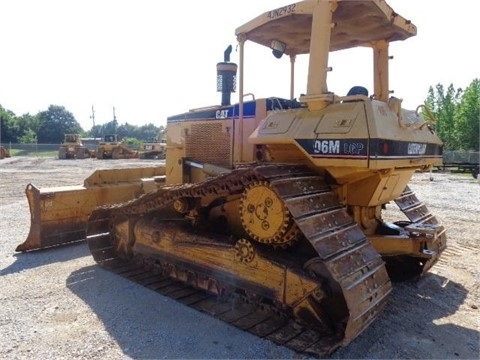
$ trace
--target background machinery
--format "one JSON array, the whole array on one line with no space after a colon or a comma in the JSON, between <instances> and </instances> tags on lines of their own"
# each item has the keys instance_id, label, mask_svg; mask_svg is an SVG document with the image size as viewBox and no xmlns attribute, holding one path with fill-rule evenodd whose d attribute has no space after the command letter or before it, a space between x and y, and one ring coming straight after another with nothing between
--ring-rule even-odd
<instances>
[{"instance_id":1,"label":"background machinery","mask_svg":"<svg viewBox=\"0 0 480 360\"><path fill-rule=\"evenodd\" d=\"M158 139L150 142L142 142L139 152L139 158L146 159L165 159L166 155L166 149L167 145L165 141L160 141L162 140Z\"/></svg>"},{"instance_id":2,"label":"background machinery","mask_svg":"<svg viewBox=\"0 0 480 360\"><path fill-rule=\"evenodd\" d=\"M97 159L129 159L138 157L138 151L129 149L125 141L119 139L117 134L110 134L104 136L103 141L100 141L96 151L96 155Z\"/></svg>"},{"instance_id":3,"label":"background machinery","mask_svg":"<svg viewBox=\"0 0 480 360\"><path fill-rule=\"evenodd\" d=\"M95 153L90 150L85 146L83 144L81 140L80 134L64 134L64 142L60 145L58 153L58 159L81 159L95 157Z\"/></svg>"},{"instance_id":4,"label":"background machinery","mask_svg":"<svg viewBox=\"0 0 480 360\"><path fill-rule=\"evenodd\" d=\"M4 159L5 158L10 157L10 151L7 147L1 146L0 147L0 159Z\"/></svg>"},{"instance_id":5,"label":"background machinery","mask_svg":"<svg viewBox=\"0 0 480 360\"><path fill-rule=\"evenodd\" d=\"M75 208L69 209L71 216L59 218L65 198L74 195L88 200L93 195L84 188L71 189L72 193L26 188L33 220L29 237L16 250L25 251L87 238L93 257L100 265L143 283L153 285L179 300L250 332L302 352L325 355L352 341L380 314L392 289L392 280L418 277L433 266L446 246L446 231L407 185L416 171L428 171L442 162L442 143L418 112L402 109L400 100L389 96L388 66L390 42L404 40L416 34L416 26L393 11L383 0L347 1L312 1L306 0L268 11L236 29L241 70L237 79L237 65L230 61L231 46L225 52L224 61L217 64L217 85L222 94L221 105L193 110L167 118L167 156L163 176L137 179L139 186L130 201L120 204L83 208L82 216L75 217ZM287 57L290 61L290 94L288 98L274 97L244 100L245 42L254 42L271 50L275 58ZM373 56L373 95L362 86L354 86L346 97L328 91L329 52L346 51L360 46L371 47ZM307 92L294 100L295 58L308 54ZM389 202L394 202L402 214L395 223L385 222L382 215ZM239 83L239 102L231 105L229 97ZM116 191L113 180L104 182L104 192ZM68 231L74 223L78 227L75 235ZM48 209L41 205L46 201L51 204Z\"/></svg>"}]
</instances>

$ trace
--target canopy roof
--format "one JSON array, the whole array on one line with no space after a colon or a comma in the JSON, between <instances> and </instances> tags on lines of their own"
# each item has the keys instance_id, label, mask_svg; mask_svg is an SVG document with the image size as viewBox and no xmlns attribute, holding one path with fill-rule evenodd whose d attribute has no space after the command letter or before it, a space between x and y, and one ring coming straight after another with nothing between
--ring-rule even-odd
<instances>
[{"instance_id":1,"label":"canopy roof","mask_svg":"<svg viewBox=\"0 0 480 360\"><path fill-rule=\"evenodd\" d=\"M333 21L335 25L331 31L330 52L360 46L367 46L371 43L382 40L389 42L406 39L416 34L416 27L409 21L394 12L392 8L383 0L305 0L266 12L241 26L236 29L236 36L244 35L249 40L270 47L272 40L278 40L286 44L286 55L304 54L309 53L312 22L314 8L317 1L329 1L335 10L333 14Z\"/></svg>"}]
</instances>

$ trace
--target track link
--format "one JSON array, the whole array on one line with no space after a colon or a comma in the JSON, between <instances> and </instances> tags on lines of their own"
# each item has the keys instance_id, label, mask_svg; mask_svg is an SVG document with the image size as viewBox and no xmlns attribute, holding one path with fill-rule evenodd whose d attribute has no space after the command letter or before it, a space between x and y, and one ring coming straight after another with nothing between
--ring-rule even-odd
<instances>
[{"instance_id":1,"label":"track link","mask_svg":"<svg viewBox=\"0 0 480 360\"><path fill-rule=\"evenodd\" d=\"M87 240L94 259L102 266L121 275L258 336L268 339L299 352L323 356L350 342L364 330L378 315L385 305L391 286L383 261L360 229L337 200L335 195L323 178L311 172L306 166L277 164L235 169L230 173L200 183L166 187L155 193L147 194L126 204L98 209L93 212L88 223ZM153 211L161 211L175 200L183 197L222 196L242 193L246 186L255 181L267 181L285 203L304 237L314 248L318 256L307 262L304 267L311 276L328 280L327 288L334 292L342 294L345 310L345 314L336 314L342 319L333 326L337 329L331 332L309 326L300 326L294 315L283 307L268 301L250 301L257 296L247 296L250 290L238 289L226 292L227 287L220 280L212 278L199 284L198 279L205 276L184 264L170 263L137 256L131 261L122 260L114 247L111 234L112 225L118 219L135 219Z\"/></svg>"},{"instance_id":2,"label":"track link","mask_svg":"<svg viewBox=\"0 0 480 360\"><path fill-rule=\"evenodd\" d=\"M403 213L415 226L412 230L416 232L435 237L435 244L436 248L431 252L432 256L428 261L426 261L421 270L421 274L427 272L439 259L441 253L445 250L447 245L446 229L441 225L439 223L435 216L431 214L426 205L418 199L413 191L407 185L403 192L395 201L396 204ZM406 267L403 271L406 272L410 270ZM397 264L397 268L402 265Z\"/></svg>"}]
</instances>

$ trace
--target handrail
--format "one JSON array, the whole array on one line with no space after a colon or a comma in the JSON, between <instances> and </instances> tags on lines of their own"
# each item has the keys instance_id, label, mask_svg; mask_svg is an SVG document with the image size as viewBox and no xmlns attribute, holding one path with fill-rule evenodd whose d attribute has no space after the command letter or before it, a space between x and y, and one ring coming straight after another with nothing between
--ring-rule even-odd
<instances>
[{"instance_id":1,"label":"handrail","mask_svg":"<svg viewBox=\"0 0 480 360\"><path fill-rule=\"evenodd\" d=\"M424 123L423 123L417 127L417 129L421 129L426 125L431 125L435 123L436 121L435 117L434 116L426 104L422 104L418 106L417 107L415 112L417 116L419 116L419 112L418 112L420 108L424 109L427 116L428 120L425 120Z\"/></svg>"}]
</instances>

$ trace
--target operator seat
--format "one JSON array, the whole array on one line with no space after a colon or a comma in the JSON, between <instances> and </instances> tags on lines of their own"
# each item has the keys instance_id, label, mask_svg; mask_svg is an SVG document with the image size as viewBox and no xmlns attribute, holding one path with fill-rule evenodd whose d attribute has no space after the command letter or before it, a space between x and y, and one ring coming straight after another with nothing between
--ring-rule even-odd
<instances>
[{"instance_id":1,"label":"operator seat","mask_svg":"<svg viewBox=\"0 0 480 360\"><path fill-rule=\"evenodd\" d=\"M364 95L364 96L368 97L368 91L365 87L361 86L353 86L348 92L346 96ZM360 99L352 99L348 100L344 100L341 102L345 103L363 101Z\"/></svg>"},{"instance_id":2,"label":"operator seat","mask_svg":"<svg viewBox=\"0 0 480 360\"><path fill-rule=\"evenodd\" d=\"M361 86L354 86L348 91L347 96L360 95L364 95L368 97L368 91L365 87Z\"/></svg>"}]
</instances>

